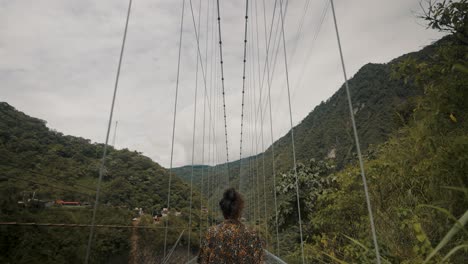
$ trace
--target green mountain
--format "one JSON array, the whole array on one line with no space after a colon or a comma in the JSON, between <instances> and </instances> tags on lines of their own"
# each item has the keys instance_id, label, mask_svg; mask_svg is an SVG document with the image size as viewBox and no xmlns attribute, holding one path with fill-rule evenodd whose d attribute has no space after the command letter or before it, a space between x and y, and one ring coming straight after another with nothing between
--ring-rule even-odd
<instances>
[{"instance_id":1,"label":"green mountain","mask_svg":"<svg viewBox=\"0 0 468 264\"><path fill-rule=\"evenodd\" d=\"M406 54L388 63L380 64L370 63L363 66L349 81L358 132L360 137L361 148L364 154L370 148L386 141L390 135L407 122L414 103L413 98L423 92L418 89L414 89L414 85L391 77L392 68L400 62L411 56L423 60L429 58L434 52L438 44L434 43L417 52ZM304 163L312 159L321 159L332 158L339 169L356 160L355 145L345 88L344 84L334 95L314 108L294 129L297 161ZM263 162L265 162L265 180L267 189L265 193L272 195L272 150L271 146L265 151L264 158L262 153L242 160L243 167L240 171L240 161L234 161L229 164L229 175L232 183L238 185L240 173L243 178L243 184L251 183L253 170L260 178L260 192L263 193ZM292 168L292 149L290 131L274 143L275 155L275 168L277 173L281 174ZM226 177L226 164L221 164L215 167L203 166L194 166L194 184L200 188L202 167L210 181L206 178L205 183L215 183L219 179ZM189 182L192 173L191 166L178 167L172 170L183 179ZM215 186L204 186L204 192L211 196L216 188ZM241 188L248 192L248 188Z\"/></svg>"},{"instance_id":2,"label":"green mountain","mask_svg":"<svg viewBox=\"0 0 468 264\"><path fill-rule=\"evenodd\" d=\"M45 208L46 204L56 200L75 201L85 204L93 205L100 164L104 145L79 137L69 136L48 128L45 121L31 117L17 110L5 102L0 102L0 222L17 222L89 224L91 219L91 206L84 206L77 208L53 207ZM103 179L97 220L98 224L110 224L131 225L131 220L136 214L133 209L137 207L142 209L148 214L158 213L167 205L168 171L139 152L126 149L119 150L109 147ZM1 226L0 231L0 251L9 253L0 255L0 263L25 263L32 259L36 262L47 263L55 262L82 263L89 229L78 229L46 227L42 228L11 226ZM112 256L128 253L130 233L126 230L99 229L93 258L95 262L104 263ZM189 207L190 186L175 175L172 181L171 202L172 208L184 214L178 224L186 226ZM193 208L200 208L200 194L195 191ZM170 241L177 239L177 234L170 231ZM194 226L198 224L198 219L194 219ZM71 259L70 262L61 259Z\"/></svg>"}]
</instances>

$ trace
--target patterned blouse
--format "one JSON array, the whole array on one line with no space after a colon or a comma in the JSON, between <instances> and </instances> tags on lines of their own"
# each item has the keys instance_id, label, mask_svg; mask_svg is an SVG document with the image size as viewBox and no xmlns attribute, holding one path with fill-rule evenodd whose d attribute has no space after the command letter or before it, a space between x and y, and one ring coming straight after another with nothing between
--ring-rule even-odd
<instances>
[{"instance_id":1,"label":"patterned blouse","mask_svg":"<svg viewBox=\"0 0 468 264\"><path fill-rule=\"evenodd\" d=\"M198 263L206 264L207 263L251 263L253 264L262 263L263 259L263 254L262 241L259 237L256 232L248 229L239 221L229 219L218 225L210 227L202 241L201 247L198 259Z\"/></svg>"}]
</instances>

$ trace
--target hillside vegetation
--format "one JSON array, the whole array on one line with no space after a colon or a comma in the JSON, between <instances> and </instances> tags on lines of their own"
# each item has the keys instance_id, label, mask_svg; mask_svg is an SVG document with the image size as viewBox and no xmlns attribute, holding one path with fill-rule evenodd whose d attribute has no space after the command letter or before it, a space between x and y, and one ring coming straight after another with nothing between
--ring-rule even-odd
<instances>
[{"instance_id":1,"label":"hillside vegetation","mask_svg":"<svg viewBox=\"0 0 468 264\"><path fill-rule=\"evenodd\" d=\"M47 127L45 121L30 117L2 101L0 110L0 222L90 224L91 218L91 208L94 203L97 179L104 145L82 138L64 135ZM118 150L111 147L108 150L97 219L98 224L131 225L131 219L136 216L134 208L142 208L148 215L160 213L167 204L168 171L140 153L126 149ZM37 227L17 226L0 226L0 251L5 253L0 255L0 263L82 263L90 228ZM92 256L94 263L116 262L112 257L128 255L130 231L125 229L98 228ZM173 219L171 225L177 225L184 228L188 226L188 216L190 187L174 175L172 183L171 203L173 211L182 211L181 219ZM76 201L90 205L77 208L56 207L44 208L44 204L55 200ZM159 230L155 229L146 231L152 234L152 247L161 250L164 236ZM172 229L169 233L169 243L174 243L179 232ZM200 195L195 191L193 208L200 208ZM194 228L198 225L199 220L194 218Z\"/></svg>"}]
</instances>

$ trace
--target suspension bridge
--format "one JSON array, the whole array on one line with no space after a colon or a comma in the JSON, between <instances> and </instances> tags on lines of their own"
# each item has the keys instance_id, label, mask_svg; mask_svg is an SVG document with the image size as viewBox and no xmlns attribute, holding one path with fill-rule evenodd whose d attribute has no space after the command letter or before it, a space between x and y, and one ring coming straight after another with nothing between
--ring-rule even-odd
<instances>
[{"instance_id":1,"label":"suspension bridge","mask_svg":"<svg viewBox=\"0 0 468 264\"><path fill-rule=\"evenodd\" d=\"M296 57L297 44L305 33L312 34L314 42L317 37L327 14L332 16L336 39L346 91L349 110L360 168L369 218L369 224L375 251L375 264L381 262L363 162L349 88L345 61L339 31L339 23L333 0L325 0L317 28L310 30L304 28L304 21L310 6L310 0L305 2L296 35L297 39L291 53L288 53L285 22L287 17L289 0L261 1L244 0L245 12L237 14L243 18L244 24L238 26L244 29L243 39L238 42L244 47L241 62L225 61L224 52L222 7L219 0L208 0L203 11L203 1L181 0L180 7L180 25L178 35L178 56L176 60L171 146L166 208L173 208L172 189L174 149L179 107L179 93L187 93L180 90L180 76L184 74L181 63L185 41L188 34L183 30L187 23L191 25L196 44L195 48L196 60L196 71L193 80L194 93L193 100L194 108L193 115L192 138L189 222L187 227L173 226L166 220L162 226L156 227L133 225L105 225L97 223L102 183L105 172L110 135L112 128L115 104L118 93L122 62L125 58L125 46L131 18L133 0L129 0L123 33L103 152L101 160L91 219L89 224L1 222L0 225L73 228L86 228L89 232L84 263L89 263L96 237L96 228L135 229L158 229L164 238L163 258L160 263L170 263L172 255L185 231L188 237L186 263L195 263L191 240L202 239L203 233L216 222L207 216L199 226L193 227L193 219L195 212L203 216L204 207L201 197L212 195L207 204L210 211L218 211L216 201L220 199L218 191L233 186L242 193L249 193L246 197L246 224L260 230L265 242L265 263L285 263L280 254L282 246L279 237L277 189L277 176L275 160L274 124L275 106L271 95L273 87L274 76L283 75L287 95L284 99L287 103L290 129L292 166L295 178L295 193L298 216L297 223L300 240L301 263L307 263L304 247L304 234L298 182L293 111L289 66ZM234 80L225 79L225 67L227 63L238 63L242 85L239 89L240 105L227 105L225 85ZM225 167L202 168L200 190L200 208L193 209L194 173L197 158L204 164L220 164ZM229 157L230 133L240 133L239 157ZM238 127L228 127L228 107L240 107L240 123ZM265 155L267 144L272 151L271 168L266 168ZM169 243L169 230L176 230L179 236L174 245ZM268 191L265 176L271 170L273 189ZM233 158L240 162L239 170L234 176L231 166ZM202 137L202 149L200 153L195 150L197 135ZM272 5L271 21L267 21L267 5ZM247 157L246 153L261 153L253 159ZM197 127L200 113L202 117L201 132ZM223 147L217 144L219 137L223 137ZM217 132L220 126L224 132L221 136ZM198 231L199 238L191 237ZM264 25L263 29L259 28L259 21ZM115 131L112 145L115 145ZM225 157L221 157L220 153L226 153ZM222 177L212 177L216 173ZM309 60L310 53L305 56ZM267 138L271 138L271 142L267 142ZM266 198L271 194L272 199Z\"/></svg>"}]
</instances>

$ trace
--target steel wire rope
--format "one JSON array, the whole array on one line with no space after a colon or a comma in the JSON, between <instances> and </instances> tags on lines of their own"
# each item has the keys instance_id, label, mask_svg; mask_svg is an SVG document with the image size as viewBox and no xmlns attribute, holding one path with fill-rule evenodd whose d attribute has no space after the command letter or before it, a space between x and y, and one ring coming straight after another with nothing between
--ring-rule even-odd
<instances>
[{"instance_id":1,"label":"steel wire rope","mask_svg":"<svg viewBox=\"0 0 468 264\"><path fill-rule=\"evenodd\" d=\"M289 60L293 61L295 56L298 45L299 42L302 37L302 30L305 20L306 15L309 9L310 4L310 0L305 0L305 5L302 11L303 11L299 24L298 29L296 33L296 38L294 46L290 57L292 58Z\"/></svg>"},{"instance_id":2,"label":"steel wire rope","mask_svg":"<svg viewBox=\"0 0 468 264\"><path fill-rule=\"evenodd\" d=\"M218 28L220 58L221 80L222 94L223 102L224 122L226 146L226 164L227 176L228 180L227 185L228 187L230 185L229 170L229 152L227 126L226 107L225 94L224 73L224 68L222 42L221 20L220 13L220 9L219 0L217 0Z\"/></svg>"},{"instance_id":3,"label":"steel wire rope","mask_svg":"<svg viewBox=\"0 0 468 264\"><path fill-rule=\"evenodd\" d=\"M198 80L199 59L200 59L197 55L196 64L195 84L194 103L193 125L192 138L192 148L191 167L190 188L189 211L189 216L188 233L187 254L187 258L190 259L190 254L192 226L192 213L193 191L193 178L194 174L195 152L195 146L196 126L197 110ZM198 32L200 32L201 12L201 0L199 0L198 19L198 25L197 23ZM193 13L192 0L190 0L190 6L193 19L195 20ZM199 34L197 34L197 50L200 49L199 44Z\"/></svg>"},{"instance_id":4,"label":"steel wire rope","mask_svg":"<svg viewBox=\"0 0 468 264\"><path fill-rule=\"evenodd\" d=\"M247 164L248 170L247 174L248 184L251 187L245 192L248 196L248 218L250 222L254 219L253 204L252 185L253 187L252 172L252 168L251 164L252 158L252 152L251 148L252 144L251 133L252 129L251 128L251 113L250 90L250 78L246 78L247 82L246 83L246 95L247 101L246 105L248 106L247 109L246 118L247 130L246 128L247 134L247 143L246 145L249 150L249 157L247 160ZM248 45L247 48L248 50ZM250 62L250 57L249 60Z\"/></svg>"},{"instance_id":5,"label":"steel wire rope","mask_svg":"<svg viewBox=\"0 0 468 264\"><path fill-rule=\"evenodd\" d=\"M292 116L292 111L290 94L289 79L288 66L287 55L285 35L284 28L284 17L282 5L282 0L280 0L280 11L281 25L281 29L283 44L285 71L286 80L288 93L288 100L290 120L291 134L291 138L293 153L293 162L295 179L296 195L298 214L299 225L300 233L301 247L301 251L302 263L305 263L303 234L302 229L302 223L300 205L299 188L297 171L296 156L295 149L294 134L294 130Z\"/></svg>"},{"instance_id":6,"label":"steel wire rope","mask_svg":"<svg viewBox=\"0 0 468 264\"><path fill-rule=\"evenodd\" d=\"M170 198L172 174L173 159L174 147L175 132L176 124L177 111L178 93L179 88L180 66L182 45L183 29L184 18L185 4L185 0L182 0L182 4L181 19L179 37L178 59L177 66L176 80L175 91L174 110L172 132L171 147L170 166L169 171L168 190L167 205L167 209L170 210ZM167 246L168 220L166 220L165 223L164 248L164 259L166 256L167 250Z\"/></svg>"},{"instance_id":7,"label":"steel wire rope","mask_svg":"<svg viewBox=\"0 0 468 264\"><path fill-rule=\"evenodd\" d=\"M218 162L218 147L216 134L217 126L216 127L218 116L218 111L216 111L216 106L217 108L219 102L217 94L218 90L217 88L218 84L218 68L213 66L214 70L214 76L213 80L214 82L213 91L212 89L214 103L213 108L213 128L212 126L213 132L213 137L212 135L213 142L212 146L213 150L212 155L213 166L212 171L212 209L213 213L212 220L212 226L215 222L216 216L217 211L215 211L216 205L217 191L216 186L218 186L218 182L219 180L217 174L219 171L217 164ZM218 54L215 52L214 62L213 64L214 66L218 58Z\"/></svg>"},{"instance_id":8,"label":"steel wire rope","mask_svg":"<svg viewBox=\"0 0 468 264\"><path fill-rule=\"evenodd\" d=\"M241 110L241 115L240 136L240 144L239 163L240 161L239 170L239 184L238 188L240 192L241 190L242 176L242 151L243 137L244 115L244 97L245 93L246 65L247 40L248 16L248 0L246 0L245 17L244 38L244 42L243 63L242 84L242 89Z\"/></svg>"},{"instance_id":9,"label":"steel wire rope","mask_svg":"<svg viewBox=\"0 0 468 264\"><path fill-rule=\"evenodd\" d=\"M317 39L325 18L328 10L328 2L327 2L322 10L321 17L320 21L314 32L313 37L312 45L310 47L306 56L302 67L301 68L302 70L300 75L299 76L299 81L298 81L296 86L299 86L302 81L304 74L305 69L306 69L305 65L309 60L315 43ZM277 50L274 61L271 76L271 78L273 78L277 63L276 62L277 60L278 50ZM281 94L285 91L285 87L284 85L280 86L284 88L280 91L280 95L276 100L276 104L277 102L278 104L281 99ZM292 100L294 100L295 96L297 93L297 89L293 89L292 92ZM278 113L279 109L280 108L277 108L273 116L274 116ZM268 110L267 109L267 106L265 105L264 111ZM292 59L291 64L293 61Z\"/></svg>"},{"instance_id":10,"label":"steel wire rope","mask_svg":"<svg viewBox=\"0 0 468 264\"><path fill-rule=\"evenodd\" d=\"M192 6L192 0L189 0L190 4L192 20L194 29L194 33L196 41L197 51L197 58L199 59L200 67L202 71L202 73L204 84L205 90L205 92L207 88L206 73L205 68L203 64L202 56L200 48L199 39L199 32L198 32L195 20L195 18ZM208 98L208 103L210 106L211 102Z\"/></svg>"},{"instance_id":11,"label":"steel wire rope","mask_svg":"<svg viewBox=\"0 0 468 264\"><path fill-rule=\"evenodd\" d=\"M305 74L304 73L307 68L307 66L310 62L310 58L315 47L315 44L322 27L324 21L326 17L327 12L329 8L329 1L326 1L324 6L320 17L320 21L315 31L314 32L310 47L309 48L306 55L301 67L300 66L301 72L299 75L299 80L296 81L296 87L301 87L304 79ZM292 90L292 100L294 101L295 98L297 94L298 89L297 88Z\"/></svg>"},{"instance_id":12,"label":"steel wire rope","mask_svg":"<svg viewBox=\"0 0 468 264\"><path fill-rule=\"evenodd\" d=\"M213 148L212 155L213 168L212 171L212 194L213 192L212 199L212 210L214 214L216 214L215 207L216 209L215 200L216 202L217 193L216 189L217 183L217 172L218 172L216 164L217 164L217 146L216 131L217 127L216 126L218 113L216 109L218 102L217 92L218 72L218 68L214 67L214 77L213 79L214 85L212 90L214 103L213 108L213 128L212 126L213 131L212 138L213 142L212 147ZM218 58L218 53L215 53L214 62L214 66ZM212 218L212 224L214 224L215 218Z\"/></svg>"},{"instance_id":13,"label":"steel wire rope","mask_svg":"<svg viewBox=\"0 0 468 264\"><path fill-rule=\"evenodd\" d=\"M213 155L214 169L213 173L214 179L213 184L214 182L213 188L215 196L213 200L213 210L216 214L217 212L216 210L215 212L216 206L216 199L218 195L218 191L216 187L219 186L219 178L220 176L218 175L219 171L218 162L219 164L219 147L217 143L217 135L218 137L217 128L218 130L217 125L219 125L219 113L220 112L216 111L219 105L218 88L217 90L219 80L218 79L218 69L219 68L215 67L215 80L214 78L215 84L214 89L213 89L215 101L216 103L214 107L215 113L214 117L213 136L214 141L213 150ZM217 217L214 220L213 218L214 224Z\"/></svg>"},{"instance_id":14,"label":"steel wire rope","mask_svg":"<svg viewBox=\"0 0 468 264\"><path fill-rule=\"evenodd\" d=\"M214 169L212 165L214 158L214 133L214 128L213 130L214 122L214 118L215 110L214 112L215 99L213 93L213 79L215 78L215 74L213 74L217 67L214 67L216 59L216 54L214 46L214 28L213 23L210 23L211 29L210 31L211 35L211 46L210 59L210 85L209 96L213 102L213 106L209 106L210 111L209 118L209 122L208 129L209 127L208 144L208 151L209 149L208 158L209 169L208 182L208 205L209 211L207 217L207 229L213 222L213 204L212 200L213 194L214 178L213 173ZM212 19L215 15L214 2L213 4L213 8ZM209 218L211 213L211 219Z\"/></svg>"},{"instance_id":15,"label":"steel wire rope","mask_svg":"<svg viewBox=\"0 0 468 264\"><path fill-rule=\"evenodd\" d=\"M256 111L253 112L254 132L254 151L255 155L254 164L255 186L256 195L255 200L256 198L256 207L257 221L260 222L260 200L259 181L258 177L259 172L258 165L258 135L257 124L258 116ZM254 42L253 25L251 25L252 28L251 33L251 37L253 41L251 41L251 52L250 54L252 58L251 60L252 62L250 65L252 77L251 81L252 81L251 85L253 100L253 109L257 109L256 89L256 85L255 70L256 72L254 61L255 63L255 47Z\"/></svg>"},{"instance_id":16,"label":"steel wire rope","mask_svg":"<svg viewBox=\"0 0 468 264\"><path fill-rule=\"evenodd\" d=\"M118 125L118 121L116 121L114 128L114 130L112 142L112 145L115 149L116 134Z\"/></svg>"},{"instance_id":17,"label":"steel wire rope","mask_svg":"<svg viewBox=\"0 0 468 264\"><path fill-rule=\"evenodd\" d=\"M252 71L252 63L248 64L249 68L250 76L248 84L249 89L248 90L249 92L248 97L250 102L249 121L250 127L249 125L251 135L250 140L251 159L249 161L249 171L250 175L251 185L253 188L253 192L251 189L250 193L252 201L252 211L254 223L256 223L257 215L257 209L256 202L257 204L256 192L255 175L254 162L255 156L252 154L255 153L254 148L254 124L253 126L254 120L253 111L254 107L252 82L253 78ZM249 61L253 61L253 56L250 54L253 52L248 52ZM249 50L252 50L251 46ZM248 43L250 46L252 44Z\"/></svg>"},{"instance_id":18,"label":"steel wire rope","mask_svg":"<svg viewBox=\"0 0 468 264\"><path fill-rule=\"evenodd\" d=\"M211 199L213 195L212 190L213 173L212 162L212 152L213 146L212 148L213 143L212 136L213 129L212 128L213 120L213 116L214 112L210 112L213 113L209 115L208 126L208 159L207 163L208 163L207 188L207 200L208 206L207 204L208 209L207 220L207 229L211 224L210 214L212 214L212 204ZM214 106L214 100L212 90L212 86L213 72L212 74L213 66L213 53L211 53L210 64L210 84L209 95L212 100ZM211 109L211 105L209 108Z\"/></svg>"},{"instance_id":19,"label":"steel wire rope","mask_svg":"<svg viewBox=\"0 0 468 264\"><path fill-rule=\"evenodd\" d=\"M276 35L277 36L273 38L273 50L275 50L276 43L278 43L278 47L276 50L275 63L276 65L276 58L279 51L279 43L281 38L279 34L278 34L280 19L277 20L277 21L275 33ZM266 53L269 53L270 51L271 35L272 37L273 22L275 18L276 12L277 0L275 0L275 4L273 9L272 22L270 28L269 39L268 41ZM267 65L265 62L263 70L261 85L260 89L263 90L264 79L266 74L266 71ZM288 9L289 3L289 1L284 1L286 2L285 7L285 13L286 15ZM259 106L258 107L255 111L262 111L263 107ZM278 42L276 42L276 37L279 37L278 38Z\"/></svg>"},{"instance_id":20,"label":"steel wire rope","mask_svg":"<svg viewBox=\"0 0 468 264\"><path fill-rule=\"evenodd\" d=\"M215 154L216 152L216 165L215 167L217 171L215 174L216 178L216 185L214 186L223 186L224 181L223 177L222 158L221 160L222 150L222 146L217 144ZM217 93L216 97L218 98L218 107L222 108L221 92L219 89L215 89L216 93ZM218 113L218 119L217 123L218 125L218 129L221 127L221 132L222 130L222 116L221 111L217 111ZM214 201L214 206L216 209L217 205L216 201L217 201L219 197L222 197L223 190L221 189L216 189L217 191L217 197ZM216 87L219 87L219 81L220 83L219 76L216 79L217 84ZM221 213L218 209L217 212L217 219L219 219ZM218 132L216 132L217 137L218 136Z\"/></svg>"},{"instance_id":21,"label":"steel wire rope","mask_svg":"<svg viewBox=\"0 0 468 264\"><path fill-rule=\"evenodd\" d=\"M264 215L264 220L265 236L266 246L268 247L269 242L268 241L268 224L266 196L266 187L265 164L265 157L264 134L264 116L261 110L260 113L260 139L262 155L262 167L263 189L263 197L264 205L263 203ZM256 40L257 56L258 74L259 88L263 86L260 82L260 75L261 69L260 62L259 35L258 18L258 14L257 1L255 1L255 20L256 26L255 25ZM262 105L262 89L260 89L259 94L259 105Z\"/></svg>"},{"instance_id":22,"label":"steel wire rope","mask_svg":"<svg viewBox=\"0 0 468 264\"><path fill-rule=\"evenodd\" d=\"M375 249L376 259L376 263L379 264L381 263L379 249L376 232L374 223L374 219L370 200L364 166L363 160L361 152L358 133L354 116L353 108L347 76L344 59L338 28L334 4L333 0L330 1L332 12L337 41L340 57L345 85L347 97L348 104L351 118L356 146L359 162L362 179L366 200L373 241Z\"/></svg>"},{"instance_id":23,"label":"steel wire rope","mask_svg":"<svg viewBox=\"0 0 468 264\"><path fill-rule=\"evenodd\" d=\"M245 105L249 106L246 108L245 117L245 135L246 133L245 148L248 153L246 158L243 158L247 161L243 165L247 168L244 170L246 186L252 186L251 177L251 163L250 152L248 151L250 144L251 139L250 138L250 114L249 107L250 105L249 96L248 81L246 84L246 101ZM249 188L246 188L244 192L247 198L247 208L246 219L247 217L249 222L253 219L252 210L252 197L251 192Z\"/></svg>"},{"instance_id":24,"label":"steel wire rope","mask_svg":"<svg viewBox=\"0 0 468 264\"><path fill-rule=\"evenodd\" d=\"M274 54L273 63L273 67L270 74L271 78L273 78L276 68L278 55L279 55L281 39L280 28L280 24L281 20L278 16L278 20L276 22L275 36L273 39L273 46L272 50ZM266 104L257 110L265 112L267 111L267 102L264 103ZM287 13L289 4L289 1L285 1L285 6L284 17ZM265 64L264 73L263 71L262 80L262 86L264 82L263 79L265 78L266 74L267 64ZM276 104L281 98L282 97L278 97ZM283 85L283 90L280 92L284 91L284 86ZM269 82L271 83L272 81L271 79ZM275 111L279 111L279 107L278 109ZM286 17L285 17L285 21L286 21ZM271 32L272 28L270 28ZM275 112L274 117L276 114ZM267 82L268 83L268 79Z\"/></svg>"},{"instance_id":25,"label":"steel wire rope","mask_svg":"<svg viewBox=\"0 0 468 264\"><path fill-rule=\"evenodd\" d=\"M300 84L303 74L304 76L305 67L304 63L308 62L315 43L323 23L328 7L328 1L327 1L323 9L320 17L321 17L318 27L315 30L313 36L312 45L309 47L307 55L302 67L301 66L302 71L300 75L299 75L301 79L297 82ZM304 19L309 9L310 0L306 0L306 1L303 14L302 13L301 21L296 34L296 39L293 50L291 55L290 62L291 63L295 61L295 56L297 49L298 45L302 38L302 32L303 24L305 20ZM294 100L297 89L292 90L292 99ZM276 66L276 56L274 65ZM282 93L284 90L283 88ZM274 68L273 71L274 73Z\"/></svg>"},{"instance_id":26,"label":"steel wire rope","mask_svg":"<svg viewBox=\"0 0 468 264\"><path fill-rule=\"evenodd\" d=\"M248 84L248 91L249 109L249 127L250 131L249 133L251 158L249 160L249 179L251 183L252 188L250 192L251 204L251 210L252 218L255 225L258 218L257 209L257 196L255 176L255 167L254 169L255 155L254 144L255 134L253 108L254 110L253 89L253 77L252 73L253 63L251 63L247 66L249 66L250 76ZM252 51L248 52L250 61L253 61L253 56L251 55ZM252 50L252 48L249 49Z\"/></svg>"},{"instance_id":27,"label":"steel wire rope","mask_svg":"<svg viewBox=\"0 0 468 264\"><path fill-rule=\"evenodd\" d=\"M316 41L319 33L323 24L329 6L327 1L322 11L320 21L313 35L312 45L310 46L305 60L304 61L303 65L301 68L301 74L299 75L299 79L296 86L300 86L301 85L306 67L305 65L308 64L311 55ZM276 61L278 53L276 51L271 78L273 78L275 70L276 70ZM280 99L282 98L281 95L284 91L285 90L285 86L281 86L284 88L280 91L280 95L281 96L277 97L276 103L279 103ZM297 95L297 90L296 88L295 90L293 85L292 94L292 100L294 100L296 95ZM277 108L273 116L274 116L278 113L279 109L280 108ZM267 105L265 105L265 107L263 111L267 111ZM297 47L297 42L296 45Z\"/></svg>"},{"instance_id":28,"label":"steel wire rope","mask_svg":"<svg viewBox=\"0 0 468 264\"><path fill-rule=\"evenodd\" d=\"M279 17L276 24L275 35L276 35L273 39L273 51L277 50L276 51L274 56L273 69L271 74L271 78L273 78L277 63L277 57L279 53L279 44L281 39L281 35L278 34L279 28L279 24L280 20ZM285 22L286 20L286 16L288 9L289 1L286 1L284 14ZM265 64L265 65L262 77L262 90L263 88L263 80L265 77L267 68L267 64ZM299 41L300 40L302 35L299 35L295 44L293 50L294 52L297 48ZM302 20L297 31L298 32L296 35L300 34L302 32L301 27L302 29ZM264 114L267 110L267 103L266 101L264 107L262 107ZM308 2L306 2L304 9L304 10L308 10ZM271 37L272 29L272 25L271 23L270 31L270 35L269 40ZM272 24L275 16L275 14L273 11L272 22ZM315 34L314 35L316 40L317 33L317 29ZM269 50L269 46L267 46L267 55ZM281 94L284 90L284 85L281 92ZM275 114L279 111L277 108ZM278 97L276 104L277 102L278 104L279 98ZM293 92L293 99L294 97L294 90ZM293 58L290 60L293 61ZM321 26L320 24L319 29ZM275 5L276 7L276 2Z\"/></svg>"},{"instance_id":29,"label":"steel wire rope","mask_svg":"<svg viewBox=\"0 0 468 264\"><path fill-rule=\"evenodd\" d=\"M201 165L202 163L201 172L200 195L200 212L199 227L200 225L199 232L199 245L201 245L202 239L203 212L203 202L204 176L205 149L206 115L206 98L207 94L205 89L204 94L203 109L202 142L202 154ZM208 68L208 50L209 28L209 17L210 1L207 1L206 18L206 31L205 54L205 64ZM205 196L208 197L208 195ZM208 213L207 216L208 218Z\"/></svg>"},{"instance_id":30,"label":"steel wire rope","mask_svg":"<svg viewBox=\"0 0 468 264\"><path fill-rule=\"evenodd\" d=\"M104 144L103 154L100 166L99 172L99 176L96 191L96 195L95 202L92 215L90 232L86 250L85 259L85 264L89 264L89 259L94 232L94 228L99 200L100 191L103 175L106 157L110 131L111 129L113 114L115 103L116 95L118 87L121 68L122 61L125 47L127 33L130 15L132 3L132 0L129 0L128 6L125 27L121 47L115 82L112 100L107 129L106 133L105 146Z\"/></svg>"},{"instance_id":31,"label":"steel wire rope","mask_svg":"<svg viewBox=\"0 0 468 264\"><path fill-rule=\"evenodd\" d=\"M274 143L273 126L272 112L271 99L271 92L270 71L268 57L268 53L266 52L265 62L267 67L267 74L268 96L269 113L270 121L270 134L271 138L272 166L273 186L275 217L276 244L276 255L280 256L279 255L280 245L279 238L278 215L277 201L276 188L276 182L275 159ZM267 47L267 28L266 15L265 0L263 0L263 15L264 19L265 47Z\"/></svg>"}]
</instances>

